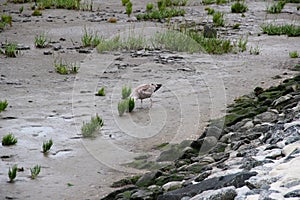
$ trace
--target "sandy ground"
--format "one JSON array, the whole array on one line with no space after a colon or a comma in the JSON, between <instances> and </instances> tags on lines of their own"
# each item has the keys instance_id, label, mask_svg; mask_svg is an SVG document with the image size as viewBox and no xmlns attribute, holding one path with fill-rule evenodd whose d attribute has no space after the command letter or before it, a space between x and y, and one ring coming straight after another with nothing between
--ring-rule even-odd
<instances>
[{"instance_id":1,"label":"sandy ground","mask_svg":"<svg viewBox=\"0 0 300 200\"><path fill-rule=\"evenodd\" d=\"M285 36L257 36L260 32L259 25L265 22L274 20L299 23L299 12L294 4L288 4L282 14L274 16L265 14L265 2L249 2L249 11L245 18L228 13L229 5L211 6L218 10L227 11L226 24L241 23L241 29L227 34L229 38L237 39L249 33L247 52L235 54L218 55L159 52L149 56L132 57L132 52L119 52L100 54L94 50L91 54L80 54L73 47L80 46L84 26L108 38L133 28L148 35L156 31L161 31L162 24L146 22L129 22L118 0L113 1L95 1L94 9L100 11L90 12L63 10L45 10L42 17L27 17L16 13L21 5L7 4L1 1L1 12L13 14L13 26L0 33L0 42L13 41L30 47L30 50L25 50L16 58L10 58L0 55L0 82L1 100L7 99L9 106L6 111L0 113L0 137L11 132L19 139L17 145L9 147L0 146L0 199L10 198L23 199L98 199L113 190L109 185L114 181L126 176L142 172L137 170L125 167L122 164L132 161L134 157L147 154L156 157L158 152L153 150L153 146L166 142L176 143L199 136L209 120L222 115L227 104L240 95L251 92L256 86L267 87L293 75L289 68L300 60L289 58L288 51L300 50L300 38L289 38ZM163 87L153 96L153 107L147 100L141 105L138 101L136 110L132 114L119 117L116 109L120 96L122 86L126 84L133 87L139 84L151 82L163 83ZM97 113L102 117L105 124L99 136L94 140L80 138L82 123ZM62 45L62 50L53 51L53 55L43 55L43 52L53 49L38 49L34 47L34 36L44 32L57 45ZM58 58L81 65L78 75L60 75L55 72L53 64ZM204 6L199 5L199 1L190 1L190 6L186 6L187 12L186 19L209 21L204 11ZM24 168L24 172L19 172L15 182L8 183L7 170L14 164ZM45 157L41 151L42 143L51 138L55 141L50 154ZM36 180L30 180L30 168L39 163L42 167L41 173ZM118 23L112 24L102 21L91 22L98 17L97 13L104 18L114 16L119 19ZM144 8L147 1L133 1L135 11ZM106 90L106 97L95 97L95 93L103 85ZM260 55L249 55L249 48L259 45ZM24 4L24 14L31 14L30 4ZM158 62L163 59L177 58L165 64ZM279 79L273 79L277 75L281 75ZM176 21L183 21L181 17ZM30 18L28 22L23 21Z\"/></svg>"}]
</instances>

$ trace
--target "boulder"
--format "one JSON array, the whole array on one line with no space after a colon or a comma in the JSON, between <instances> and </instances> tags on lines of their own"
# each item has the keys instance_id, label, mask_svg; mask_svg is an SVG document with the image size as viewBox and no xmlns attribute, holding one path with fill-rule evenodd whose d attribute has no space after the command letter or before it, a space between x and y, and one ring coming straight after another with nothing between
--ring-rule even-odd
<instances>
[{"instance_id":1,"label":"boulder","mask_svg":"<svg viewBox=\"0 0 300 200\"><path fill-rule=\"evenodd\" d=\"M202 193L191 198L190 200L234 200L234 199L237 195L236 189L234 186L230 186L228 187L223 188L216 190L210 190L202 192Z\"/></svg>"}]
</instances>

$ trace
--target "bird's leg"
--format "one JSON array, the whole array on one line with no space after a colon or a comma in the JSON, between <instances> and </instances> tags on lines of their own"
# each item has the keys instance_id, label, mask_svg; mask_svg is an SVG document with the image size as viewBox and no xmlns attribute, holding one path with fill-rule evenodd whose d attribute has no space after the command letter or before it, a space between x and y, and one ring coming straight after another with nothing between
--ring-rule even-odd
<instances>
[{"instance_id":1,"label":"bird's leg","mask_svg":"<svg viewBox=\"0 0 300 200\"><path fill-rule=\"evenodd\" d=\"M150 107L152 107L152 99L150 97Z\"/></svg>"}]
</instances>

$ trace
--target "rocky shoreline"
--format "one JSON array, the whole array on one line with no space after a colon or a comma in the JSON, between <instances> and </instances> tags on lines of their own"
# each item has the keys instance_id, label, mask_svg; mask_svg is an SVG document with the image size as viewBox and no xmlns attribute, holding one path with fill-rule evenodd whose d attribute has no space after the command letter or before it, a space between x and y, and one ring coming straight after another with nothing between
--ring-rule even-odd
<instances>
[{"instance_id":1,"label":"rocky shoreline","mask_svg":"<svg viewBox=\"0 0 300 200\"><path fill-rule=\"evenodd\" d=\"M220 119L212 121L198 140L193 141L179 153L180 157L167 165L142 175L120 180L112 186L122 187L103 198L103 200L128 199L190 200L209 199L233 199L237 200L250 199L300 199L300 174L296 172L300 165L300 74L293 78L284 80L280 85L265 89L257 87L252 94L246 95L236 99L234 104L230 105L226 116ZM158 160L166 153L162 152Z\"/></svg>"}]
</instances>

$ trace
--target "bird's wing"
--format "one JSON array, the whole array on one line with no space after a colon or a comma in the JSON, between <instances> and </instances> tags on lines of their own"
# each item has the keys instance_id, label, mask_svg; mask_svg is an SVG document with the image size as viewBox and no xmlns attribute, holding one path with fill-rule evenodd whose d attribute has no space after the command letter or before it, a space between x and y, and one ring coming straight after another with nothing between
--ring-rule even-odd
<instances>
[{"instance_id":1,"label":"bird's wing","mask_svg":"<svg viewBox=\"0 0 300 200\"><path fill-rule=\"evenodd\" d=\"M151 97L152 93L154 92L155 88L148 84L147 85L143 85L139 87L136 89L136 93L138 93L141 99L142 98L147 98Z\"/></svg>"}]
</instances>

